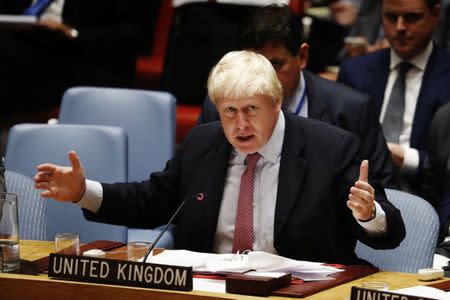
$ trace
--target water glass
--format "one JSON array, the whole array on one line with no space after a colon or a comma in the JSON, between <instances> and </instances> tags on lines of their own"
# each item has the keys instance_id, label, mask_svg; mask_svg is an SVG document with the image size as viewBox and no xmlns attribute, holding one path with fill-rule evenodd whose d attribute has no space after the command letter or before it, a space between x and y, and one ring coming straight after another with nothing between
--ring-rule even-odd
<instances>
[{"instance_id":1,"label":"water glass","mask_svg":"<svg viewBox=\"0 0 450 300\"><path fill-rule=\"evenodd\" d=\"M79 236L78 234L70 233L59 233L55 235L55 252L59 254L70 255L79 255L80 253L80 241Z\"/></svg>"},{"instance_id":2,"label":"water glass","mask_svg":"<svg viewBox=\"0 0 450 300\"><path fill-rule=\"evenodd\" d=\"M19 236L18 210L17 195L10 193L2 193L0 195L0 273L5 272L11 272L20 268Z\"/></svg>"},{"instance_id":3,"label":"water glass","mask_svg":"<svg viewBox=\"0 0 450 300\"><path fill-rule=\"evenodd\" d=\"M128 256L128 260L135 261L139 261L143 259L148 249L151 247L152 243L143 241L132 241L134 242L129 242L127 245Z\"/></svg>"}]
</instances>

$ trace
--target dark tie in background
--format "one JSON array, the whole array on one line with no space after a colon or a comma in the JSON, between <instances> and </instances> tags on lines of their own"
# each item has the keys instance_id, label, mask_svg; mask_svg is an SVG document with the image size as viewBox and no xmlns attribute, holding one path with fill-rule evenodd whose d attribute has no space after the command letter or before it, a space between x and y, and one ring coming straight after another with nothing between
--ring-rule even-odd
<instances>
[{"instance_id":1,"label":"dark tie in background","mask_svg":"<svg viewBox=\"0 0 450 300\"><path fill-rule=\"evenodd\" d=\"M400 62L399 67L398 76L394 84L389 100L382 125L383 132L387 140L385 141L398 144L400 135L402 130L403 122L403 117L405 106L405 81L406 75L408 71L412 66L409 62Z\"/></svg>"},{"instance_id":2,"label":"dark tie in background","mask_svg":"<svg viewBox=\"0 0 450 300\"><path fill-rule=\"evenodd\" d=\"M245 160L246 162L246 169L241 177L241 181L235 223L233 246L233 253L237 252L241 253L246 250L253 250L253 197L254 175L255 168L258 161L261 157L259 153L248 154Z\"/></svg>"},{"instance_id":3,"label":"dark tie in background","mask_svg":"<svg viewBox=\"0 0 450 300\"><path fill-rule=\"evenodd\" d=\"M31 5L25 10L24 15L39 16L44 12L44 10L55 0L38 0L33 4Z\"/></svg>"}]
</instances>

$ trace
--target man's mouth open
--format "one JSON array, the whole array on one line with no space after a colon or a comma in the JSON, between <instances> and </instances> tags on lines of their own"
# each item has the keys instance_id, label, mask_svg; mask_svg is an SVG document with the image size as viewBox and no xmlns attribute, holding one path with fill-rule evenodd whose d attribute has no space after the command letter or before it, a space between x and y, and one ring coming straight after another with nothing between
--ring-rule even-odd
<instances>
[{"instance_id":1,"label":"man's mouth open","mask_svg":"<svg viewBox=\"0 0 450 300\"><path fill-rule=\"evenodd\" d=\"M255 136L253 135L246 135L244 136L237 136L237 140L241 142L245 142L249 140L253 137Z\"/></svg>"}]
</instances>

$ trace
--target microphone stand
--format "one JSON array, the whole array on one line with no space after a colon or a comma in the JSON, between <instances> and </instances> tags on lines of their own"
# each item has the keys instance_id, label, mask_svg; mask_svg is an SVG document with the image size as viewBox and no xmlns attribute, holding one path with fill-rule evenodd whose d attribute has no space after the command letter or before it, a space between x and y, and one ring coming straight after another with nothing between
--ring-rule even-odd
<instances>
[{"instance_id":1,"label":"microphone stand","mask_svg":"<svg viewBox=\"0 0 450 300\"><path fill-rule=\"evenodd\" d=\"M168 222L152 244L146 252L143 261L145 263L152 250L154 249L157 243L165 232L166 232L168 228L172 223L174 219L177 215L178 213L184 205L187 200L194 197L198 199L198 200L202 200L204 196L201 192L199 194L187 196L182 202L176 211L172 216Z\"/></svg>"}]
</instances>

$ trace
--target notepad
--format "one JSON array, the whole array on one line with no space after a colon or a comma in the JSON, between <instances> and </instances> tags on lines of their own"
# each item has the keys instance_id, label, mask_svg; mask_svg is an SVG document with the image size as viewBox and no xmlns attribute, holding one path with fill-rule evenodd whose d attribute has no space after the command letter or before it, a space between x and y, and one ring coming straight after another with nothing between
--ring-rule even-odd
<instances>
[{"instance_id":1,"label":"notepad","mask_svg":"<svg viewBox=\"0 0 450 300\"><path fill-rule=\"evenodd\" d=\"M216 254L196 252L185 250L166 250L160 254L151 258L148 262L159 264L186 266L192 266L194 272L207 273L242 273L251 270L255 270L259 272L276 272L291 273L294 277L302 279L306 281L327 280L333 280L329 275L344 271L334 267L324 265L319 262L315 262L295 260L272 254L260 251L254 251L247 254Z\"/></svg>"}]
</instances>

